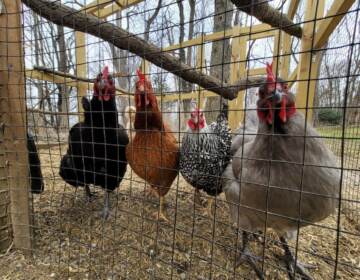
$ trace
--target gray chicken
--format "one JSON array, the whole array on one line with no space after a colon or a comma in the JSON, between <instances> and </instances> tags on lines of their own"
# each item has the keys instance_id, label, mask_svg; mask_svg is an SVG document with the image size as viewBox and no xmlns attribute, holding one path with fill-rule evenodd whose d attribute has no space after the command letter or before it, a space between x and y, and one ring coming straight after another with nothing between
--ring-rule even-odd
<instances>
[{"instance_id":1,"label":"gray chicken","mask_svg":"<svg viewBox=\"0 0 360 280\"><path fill-rule=\"evenodd\" d=\"M287 83L276 81L269 64L267 83L259 89L259 99L257 103L259 122L257 134L243 146L239 146L235 155L223 174L223 187L230 209L230 213L233 223L243 231L243 245L237 265L245 260L254 268L259 278L263 278L262 272L257 268L248 248L248 234L260 231L264 232L266 228L271 228L279 235L282 246L285 251L285 260L290 280L295 278L295 274L299 273L304 279L312 279L302 264L296 261L287 243L287 239L296 236L298 228L322 221L334 212L338 203L340 184L340 172L337 166L335 157L320 138L315 129L309 124L305 125L304 115L296 111L293 95L288 92Z\"/></svg>"},{"instance_id":2,"label":"gray chicken","mask_svg":"<svg viewBox=\"0 0 360 280\"><path fill-rule=\"evenodd\" d=\"M238 148L250 141L254 139L257 132L258 127L258 123L259 123L256 111L256 108L254 108L250 107L249 109L248 107L245 116L245 120L241 125L234 133L234 135L232 141L231 148L230 152L232 156L237 152Z\"/></svg>"}]
</instances>

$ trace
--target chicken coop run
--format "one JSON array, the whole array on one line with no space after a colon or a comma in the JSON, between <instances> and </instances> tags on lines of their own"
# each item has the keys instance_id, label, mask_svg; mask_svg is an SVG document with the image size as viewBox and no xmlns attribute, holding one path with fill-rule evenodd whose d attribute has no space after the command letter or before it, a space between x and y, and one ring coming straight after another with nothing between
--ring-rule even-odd
<instances>
[{"instance_id":1,"label":"chicken coop run","mask_svg":"<svg viewBox=\"0 0 360 280\"><path fill-rule=\"evenodd\" d=\"M0 0L0 274L7 279L360 279L360 0L160 0L154 1L132 0Z\"/></svg>"}]
</instances>

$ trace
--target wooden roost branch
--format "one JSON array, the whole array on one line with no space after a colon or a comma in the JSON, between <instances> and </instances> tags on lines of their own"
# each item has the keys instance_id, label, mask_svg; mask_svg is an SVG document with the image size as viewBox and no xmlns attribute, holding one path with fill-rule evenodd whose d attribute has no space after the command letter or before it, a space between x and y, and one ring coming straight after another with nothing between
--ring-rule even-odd
<instances>
[{"instance_id":1,"label":"wooden roost branch","mask_svg":"<svg viewBox=\"0 0 360 280\"><path fill-rule=\"evenodd\" d=\"M298 38L302 38L302 29L300 25L296 24L292 21L284 14L270 6L267 1L261 0L230 0L235 4L238 9L246 13L255 17L259 20L283 31Z\"/></svg>"},{"instance_id":2,"label":"wooden roost branch","mask_svg":"<svg viewBox=\"0 0 360 280\"><path fill-rule=\"evenodd\" d=\"M0 112L4 135L0 144L1 148L4 152L5 161L0 162L3 168L5 166L5 174L2 174L2 180L6 181L9 190L10 198L10 208L11 222L13 234L13 241L16 248L26 250L28 253L31 248L30 222L29 207L29 175L26 126L25 87L22 40L21 5L20 0L2 0L4 7L3 13L0 16Z\"/></svg>"},{"instance_id":3,"label":"wooden roost branch","mask_svg":"<svg viewBox=\"0 0 360 280\"><path fill-rule=\"evenodd\" d=\"M250 77L240 80L232 85L228 85L209 75L203 74L189 66L183 63L178 59L154 45L123 29L109 22L105 22L94 16L86 14L64 5L46 0L23 0L21 1L41 16L56 24L62 25L73 29L77 31L85 32L104 40L112 44L121 49L127 50L152 63L182 78L188 82L197 84L203 88L214 92L227 99L231 100L237 97L239 91L252 87L256 87L265 82L265 77Z\"/></svg>"}]
</instances>

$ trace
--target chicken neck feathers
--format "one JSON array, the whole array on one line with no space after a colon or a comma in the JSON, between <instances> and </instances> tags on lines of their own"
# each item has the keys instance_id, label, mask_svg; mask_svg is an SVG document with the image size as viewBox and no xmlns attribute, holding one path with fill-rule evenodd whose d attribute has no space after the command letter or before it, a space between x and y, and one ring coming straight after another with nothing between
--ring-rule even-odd
<instances>
[{"instance_id":1,"label":"chicken neck feathers","mask_svg":"<svg viewBox=\"0 0 360 280\"><path fill-rule=\"evenodd\" d=\"M220 177L230 159L231 136L226 117L222 112L218 116L216 121L205 127L198 133L194 133L189 129L182 139L182 145L180 151L180 171L186 181L196 188L204 191L213 196L220 194L222 191Z\"/></svg>"},{"instance_id":2,"label":"chicken neck feathers","mask_svg":"<svg viewBox=\"0 0 360 280\"><path fill-rule=\"evenodd\" d=\"M142 129L143 125L137 118L138 122L135 128L135 136L126 148L126 156L131 167L136 174L147 182L157 191L160 196L165 196L168 192L172 184L178 173L179 149L176 139L168 126L161 121L161 125L156 125L148 126L147 129ZM160 131L158 127L164 128Z\"/></svg>"}]
</instances>

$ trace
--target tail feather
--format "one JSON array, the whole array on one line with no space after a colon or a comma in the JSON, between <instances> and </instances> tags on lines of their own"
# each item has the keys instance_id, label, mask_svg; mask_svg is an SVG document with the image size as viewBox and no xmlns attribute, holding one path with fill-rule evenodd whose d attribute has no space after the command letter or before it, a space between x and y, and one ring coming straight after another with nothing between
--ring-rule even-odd
<instances>
[{"instance_id":1,"label":"tail feather","mask_svg":"<svg viewBox=\"0 0 360 280\"><path fill-rule=\"evenodd\" d=\"M59 174L63 179L66 182L71 185L76 187L80 185L80 186L83 185L80 181L75 170L75 169L71 155L65 154L62 159L61 161Z\"/></svg>"},{"instance_id":2,"label":"tail feather","mask_svg":"<svg viewBox=\"0 0 360 280\"><path fill-rule=\"evenodd\" d=\"M27 136L28 159L29 163L30 179L30 188L32 193L42 193L44 190L44 185L43 178L39 156L37 150L33 137L29 134Z\"/></svg>"}]
</instances>

